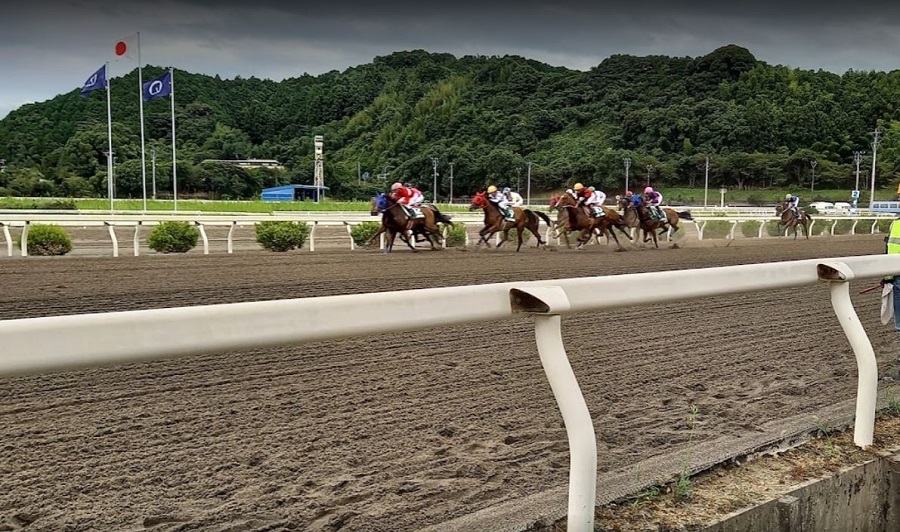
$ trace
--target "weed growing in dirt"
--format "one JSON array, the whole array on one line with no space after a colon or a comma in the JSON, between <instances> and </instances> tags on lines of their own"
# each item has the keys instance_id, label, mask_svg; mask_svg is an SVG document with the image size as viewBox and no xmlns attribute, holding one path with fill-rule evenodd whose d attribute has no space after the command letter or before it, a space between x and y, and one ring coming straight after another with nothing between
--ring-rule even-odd
<instances>
[{"instance_id":1,"label":"weed growing in dirt","mask_svg":"<svg viewBox=\"0 0 900 532\"><path fill-rule=\"evenodd\" d=\"M683 467L674 487L674 493L676 501L686 501L692 499L693 491L689 471L692 451L693 449L693 441L699 413L699 408L696 404L691 404L688 420L690 426L687 453Z\"/></svg>"},{"instance_id":2,"label":"weed growing in dirt","mask_svg":"<svg viewBox=\"0 0 900 532\"><path fill-rule=\"evenodd\" d=\"M892 397L889 401L887 410L892 414L895 415L900 415L900 397Z\"/></svg>"}]
</instances>

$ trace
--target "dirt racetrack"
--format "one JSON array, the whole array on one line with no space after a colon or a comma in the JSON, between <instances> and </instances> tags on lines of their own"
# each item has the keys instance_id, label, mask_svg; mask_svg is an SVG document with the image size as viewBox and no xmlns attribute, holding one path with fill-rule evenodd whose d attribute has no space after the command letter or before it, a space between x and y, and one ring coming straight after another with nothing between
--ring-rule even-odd
<instances>
[{"instance_id":1,"label":"dirt racetrack","mask_svg":"<svg viewBox=\"0 0 900 532\"><path fill-rule=\"evenodd\" d=\"M0 530L209 530L213 531L310 530L396 531L415 530L568 483L568 448L564 427L536 352L531 321L519 320L298 346L223 354L0 380ZM680 456L691 434L687 420L692 403L700 408L694 442L739 437L770 421L808 412L855 397L855 361L831 308L827 287L818 286L572 316L563 320L565 344L596 424L599 471L614 471L660 455ZM718 266L769 261L882 253L882 235L612 253L596 245L583 251L454 251L382 254L376 251L270 254L262 252L184 256L17 258L0 260L0 319L299 297ZM896 334L878 321L878 294L854 295L858 314L873 341L882 371L896 370ZM853 282L853 294L873 281Z\"/></svg>"}]
</instances>

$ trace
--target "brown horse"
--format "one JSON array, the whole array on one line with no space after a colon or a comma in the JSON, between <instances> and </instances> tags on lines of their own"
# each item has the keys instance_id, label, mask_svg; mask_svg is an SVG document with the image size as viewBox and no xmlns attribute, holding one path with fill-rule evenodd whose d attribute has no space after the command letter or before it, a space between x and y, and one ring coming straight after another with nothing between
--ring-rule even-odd
<instances>
[{"instance_id":1,"label":"brown horse","mask_svg":"<svg viewBox=\"0 0 900 532\"><path fill-rule=\"evenodd\" d=\"M552 226L552 222L544 213L518 207L510 207L515 216L515 221L506 220L497 204L489 200L485 191L479 191L473 198L468 210L484 209L484 227L479 232L480 238L475 247L484 243L490 246L488 239L495 233L502 231L503 237L496 247L501 245L509 239L509 230L516 228L518 244L516 249L518 253L523 243L523 234L526 228L536 237L538 242L537 246L546 245L540 235L539 223L542 218L548 226Z\"/></svg>"},{"instance_id":2,"label":"brown horse","mask_svg":"<svg viewBox=\"0 0 900 532\"><path fill-rule=\"evenodd\" d=\"M548 209L549 212L557 211L557 219L552 227L554 238L563 239L567 248L571 249L571 244L568 235L572 230L569 226L569 217L568 212L564 209L560 209L558 204L560 195L554 192L550 197ZM597 244L600 245L600 238L602 235L597 231L594 236ZM609 245L609 235L606 235L607 243Z\"/></svg>"},{"instance_id":3,"label":"brown horse","mask_svg":"<svg viewBox=\"0 0 900 532\"><path fill-rule=\"evenodd\" d=\"M440 242L444 239L437 222L448 224L452 223L448 217L440 212L436 207L420 206L421 217L411 217L409 212L389 195L379 194L373 201L371 213L383 212L382 225L379 231L370 238L367 243L371 242L383 232L387 233L389 237L385 247L385 252L389 253L392 249L394 238L399 233L401 237L413 251L417 250L409 239L421 234L430 243L432 251L436 249L432 236Z\"/></svg>"},{"instance_id":4,"label":"brown horse","mask_svg":"<svg viewBox=\"0 0 900 532\"><path fill-rule=\"evenodd\" d=\"M568 215L568 224L569 230L581 230L582 232L578 240L578 245L576 249L580 249L590 240L591 236L596 234L599 242L599 235L606 235L608 241L610 234L615 241L619 251L624 250L613 229L617 228L625 235L630 237L625 229L625 223L619 213L604 206L599 205L605 215L598 217L594 216L586 206L579 207L576 200L569 193L559 195L554 194L551 198L550 205L559 209Z\"/></svg>"},{"instance_id":5,"label":"brown horse","mask_svg":"<svg viewBox=\"0 0 900 532\"><path fill-rule=\"evenodd\" d=\"M785 235L789 229L793 229L794 239L797 239L797 226L799 225L803 227L805 238L809 239L809 225L813 218L803 209L799 209L799 217L793 210L789 208L787 202L783 202L776 207L776 215L780 217L779 225L785 227Z\"/></svg>"},{"instance_id":6,"label":"brown horse","mask_svg":"<svg viewBox=\"0 0 900 532\"><path fill-rule=\"evenodd\" d=\"M644 232L644 237L643 242L647 242L651 239L649 226L654 226L652 238L658 248L656 229L659 229L659 236L667 232L671 226L673 233L678 231L679 227L678 223L680 219L693 220L692 216L689 211L685 211L677 212L669 207L661 209L666 216L664 220L655 220L642 200L641 204L642 210L635 210L629 207L634 205L628 197L617 196L617 203L619 208L623 209L624 218L627 227L634 228L641 228ZM646 215L646 221L642 216ZM652 225L648 222L654 222ZM644 224L645 221L649 223Z\"/></svg>"}]
</instances>

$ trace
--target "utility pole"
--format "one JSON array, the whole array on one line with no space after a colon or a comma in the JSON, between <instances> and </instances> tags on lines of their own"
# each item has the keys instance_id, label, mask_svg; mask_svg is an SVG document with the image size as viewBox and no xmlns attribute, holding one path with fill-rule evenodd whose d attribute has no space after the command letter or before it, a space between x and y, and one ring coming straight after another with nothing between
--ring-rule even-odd
<instances>
[{"instance_id":1,"label":"utility pole","mask_svg":"<svg viewBox=\"0 0 900 532\"><path fill-rule=\"evenodd\" d=\"M873 148L872 177L870 203L869 207L871 210L874 206L875 183L876 171L877 146L881 142L881 138L880 138L884 131L882 127L876 127L874 131Z\"/></svg>"},{"instance_id":2,"label":"utility pole","mask_svg":"<svg viewBox=\"0 0 900 532\"><path fill-rule=\"evenodd\" d=\"M438 161L437 157L433 157L431 158L433 165L433 190L434 196L433 200L436 205L437 199L438 194L437 187L437 179L438 175L437 171Z\"/></svg>"},{"instance_id":3,"label":"utility pole","mask_svg":"<svg viewBox=\"0 0 900 532\"><path fill-rule=\"evenodd\" d=\"M358 169L358 183L361 184L361 164L358 160L358 165L357 163Z\"/></svg>"},{"instance_id":4,"label":"utility pole","mask_svg":"<svg viewBox=\"0 0 900 532\"><path fill-rule=\"evenodd\" d=\"M647 183L646 187L651 185L651 173L653 168L653 164L647 164L646 168L647 168L648 173L647 178Z\"/></svg>"},{"instance_id":5,"label":"utility pole","mask_svg":"<svg viewBox=\"0 0 900 532\"><path fill-rule=\"evenodd\" d=\"M705 175L704 198L704 209L708 208L707 207L708 195L709 168L710 170L709 158L710 157L706 156L705 161Z\"/></svg>"},{"instance_id":6,"label":"utility pole","mask_svg":"<svg viewBox=\"0 0 900 532\"><path fill-rule=\"evenodd\" d=\"M817 164L817 160L811 160L810 162L812 170L811 183L811 197L814 191L815 173L815 169Z\"/></svg>"},{"instance_id":7,"label":"utility pole","mask_svg":"<svg viewBox=\"0 0 900 532\"><path fill-rule=\"evenodd\" d=\"M526 205L530 206L531 204L530 200L531 180L531 173L532 163L530 160L527 164L527 178Z\"/></svg>"},{"instance_id":8,"label":"utility pole","mask_svg":"<svg viewBox=\"0 0 900 532\"><path fill-rule=\"evenodd\" d=\"M6 168L6 159L0 159L0 173L4 173Z\"/></svg>"},{"instance_id":9,"label":"utility pole","mask_svg":"<svg viewBox=\"0 0 900 532\"><path fill-rule=\"evenodd\" d=\"M854 160L856 167L856 182L854 190L852 193L853 207L853 213L855 214L858 206L859 190L860 169L860 165L864 151L854 151Z\"/></svg>"},{"instance_id":10,"label":"utility pole","mask_svg":"<svg viewBox=\"0 0 900 532\"><path fill-rule=\"evenodd\" d=\"M625 174L625 192L629 191L628 190L629 184L629 169L632 163L631 158L624 158Z\"/></svg>"},{"instance_id":11,"label":"utility pole","mask_svg":"<svg viewBox=\"0 0 900 532\"><path fill-rule=\"evenodd\" d=\"M450 169L449 181L450 179L450 186L449 199L448 204L452 204L453 198L453 167L454 163L450 161L449 165Z\"/></svg>"},{"instance_id":12,"label":"utility pole","mask_svg":"<svg viewBox=\"0 0 900 532\"><path fill-rule=\"evenodd\" d=\"M156 201L156 192L155 171L155 162L156 152L155 147L151 147L151 163L152 185L152 199Z\"/></svg>"}]
</instances>

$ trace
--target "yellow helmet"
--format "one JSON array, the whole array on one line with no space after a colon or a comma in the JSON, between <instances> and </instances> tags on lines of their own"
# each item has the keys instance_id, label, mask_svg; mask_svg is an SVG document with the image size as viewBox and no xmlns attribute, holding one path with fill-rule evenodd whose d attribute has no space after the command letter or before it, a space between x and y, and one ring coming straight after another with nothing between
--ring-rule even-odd
<instances>
[{"instance_id":1,"label":"yellow helmet","mask_svg":"<svg viewBox=\"0 0 900 532\"><path fill-rule=\"evenodd\" d=\"M487 192L490 194L492 194L496 192L497 191L497 187L493 185L492 185L487 188Z\"/></svg>"},{"instance_id":2,"label":"yellow helmet","mask_svg":"<svg viewBox=\"0 0 900 532\"><path fill-rule=\"evenodd\" d=\"M573 188L573 189L577 191L582 189L583 188L583 184L581 183L576 183Z\"/></svg>"}]
</instances>

